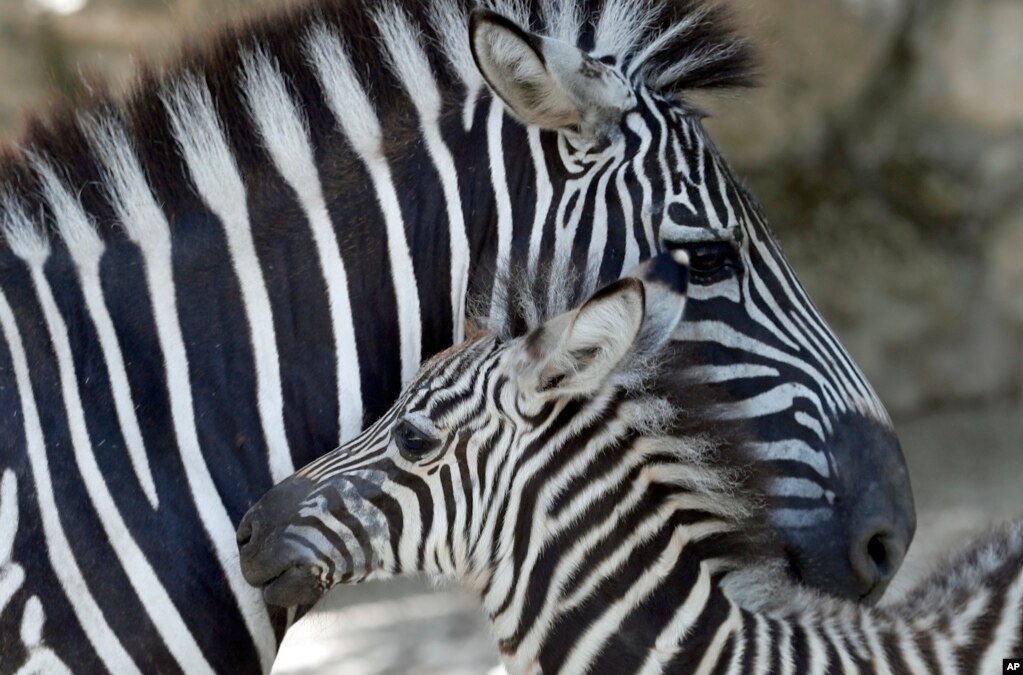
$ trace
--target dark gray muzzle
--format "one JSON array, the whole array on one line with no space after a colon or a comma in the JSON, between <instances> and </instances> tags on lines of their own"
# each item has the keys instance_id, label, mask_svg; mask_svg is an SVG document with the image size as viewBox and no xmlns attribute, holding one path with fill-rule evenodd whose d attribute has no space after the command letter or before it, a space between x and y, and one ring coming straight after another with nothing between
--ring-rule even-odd
<instances>
[{"instance_id":1,"label":"dark gray muzzle","mask_svg":"<svg viewBox=\"0 0 1023 675\"><path fill-rule=\"evenodd\" d=\"M836 427L830 449L839 460L834 478L835 492L832 518L810 527L787 527L780 530L786 544L793 573L800 581L838 596L869 602L879 599L900 566L914 534L916 523L912 492L907 469L897 437L889 427L857 414L845 416Z\"/></svg>"},{"instance_id":2,"label":"dark gray muzzle","mask_svg":"<svg viewBox=\"0 0 1023 675\"><path fill-rule=\"evenodd\" d=\"M313 483L307 479L299 476L292 476L269 490L244 516L237 530L237 540L242 573L248 583L263 590L264 599L269 604L289 607L314 604L327 589L321 573L323 565L311 543L288 531L290 526L298 519L301 507L312 491Z\"/></svg>"}]
</instances>

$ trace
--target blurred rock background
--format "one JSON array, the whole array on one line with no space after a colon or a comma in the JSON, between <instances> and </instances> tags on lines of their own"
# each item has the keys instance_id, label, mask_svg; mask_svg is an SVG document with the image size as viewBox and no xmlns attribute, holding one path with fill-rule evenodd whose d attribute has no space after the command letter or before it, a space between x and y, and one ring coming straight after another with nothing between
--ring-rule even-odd
<instances>
[{"instance_id":1,"label":"blurred rock background","mask_svg":"<svg viewBox=\"0 0 1023 675\"><path fill-rule=\"evenodd\" d=\"M1023 1L1009 0L767 0L745 3L744 18L766 49L765 87L739 99L711 105L720 114L707 125L763 203L799 275L896 416L914 416L940 407L981 406L999 399L1019 399L1023 374L1023 43Z\"/></svg>"},{"instance_id":2,"label":"blurred rock background","mask_svg":"<svg viewBox=\"0 0 1023 675\"><path fill-rule=\"evenodd\" d=\"M765 56L763 86L757 90L697 101L714 115L706 124L735 168L760 198L799 276L893 413L909 461L919 513L918 537L891 595L896 595L929 566L931 556L989 521L1023 513L1023 264L1023 0L731 0ZM0 135L16 134L27 110L39 110L56 92L75 97L89 81L127 82L135 60L171 54L184 36L198 39L214 24L250 7L281 0L0 0ZM293 631L279 664L281 671L302 672L328 664L345 673L416 672L483 672L495 657L468 600L450 593L431 600L420 586L375 591L368 589L329 600L326 611ZM332 612L348 626L347 634L333 627Z\"/></svg>"}]
</instances>

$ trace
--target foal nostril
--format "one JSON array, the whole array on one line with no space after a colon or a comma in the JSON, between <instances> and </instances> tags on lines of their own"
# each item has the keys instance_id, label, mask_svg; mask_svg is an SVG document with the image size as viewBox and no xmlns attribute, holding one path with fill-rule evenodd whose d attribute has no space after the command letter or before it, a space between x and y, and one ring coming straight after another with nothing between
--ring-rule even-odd
<instances>
[{"instance_id":1,"label":"foal nostril","mask_svg":"<svg viewBox=\"0 0 1023 675\"><path fill-rule=\"evenodd\" d=\"M239 553L244 556L248 553L251 553L252 545L255 540L259 530L259 523L253 512L248 512L239 525L236 533L236 537Z\"/></svg>"}]
</instances>

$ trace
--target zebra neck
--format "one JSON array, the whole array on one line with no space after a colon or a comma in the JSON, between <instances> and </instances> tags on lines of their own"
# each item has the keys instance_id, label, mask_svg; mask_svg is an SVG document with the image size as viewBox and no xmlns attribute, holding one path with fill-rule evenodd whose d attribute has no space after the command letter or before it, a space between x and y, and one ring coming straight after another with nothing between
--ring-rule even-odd
<instances>
[{"instance_id":1,"label":"zebra neck","mask_svg":"<svg viewBox=\"0 0 1023 675\"><path fill-rule=\"evenodd\" d=\"M724 596L708 566L686 549L688 537L683 527L673 532L656 535L636 549L625 553L609 542L588 554L576 575L567 585L538 584L539 598L527 598L517 615L492 616L492 627L509 673L693 672L708 649L719 651L722 645L713 643L722 621L732 632L741 626L741 611ZM672 668L665 667L668 660L674 664ZM678 668L682 663L693 667Z\"/></svg>"}]
</instances>

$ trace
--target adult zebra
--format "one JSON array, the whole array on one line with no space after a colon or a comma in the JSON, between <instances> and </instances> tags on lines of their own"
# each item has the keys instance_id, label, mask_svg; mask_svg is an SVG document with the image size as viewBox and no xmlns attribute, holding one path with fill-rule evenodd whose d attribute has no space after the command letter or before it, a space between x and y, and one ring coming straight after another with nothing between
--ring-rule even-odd
<instances>
[{"instance_id":1,"label":"adult zebra","mask_svg":"<svg viewBox=\"0 0 1023 675\"><path fill-rule=\"evenodd\" d=\"M1 641L4 664L17 663L49 644L54 656L85 670L246 670L267 669L290 616L269 611L236 571L234 524L271 484L355 434L388 407L424 357L460 339L465 296L483 297L496 322L516 320L517 308L492 291L492 278L522 270L556 299L545 270L583 269L579 287L612 277L666 246L689 248L700 271L688 322L678 337L700 353L696 375L731 392L722 414L755 420L760 458L779 472L773 512L788 541L794 570L810 583L846 595L877 595L897 566L914 527L911 499L897 443L882 407L797 283L752 199L739 186L700 127L698 114L675 98L687 89L741 84L747 80L748 49L729 32L720 13L689 2L494 2L512 20L478 11L469 40L469 0L389 3L325 0L243 25L142 84L123 102L106 97L37 124L1 164L4 247L0 272L0 355L3 468L13 469L19 519L4 524L15 540L6 564L24 576L0 605L0 636L18 635L27 620L29 639ZM523 32L527 23L551 39Z\"/></svg>"},{"instance_id":2,"label":"adult zebra","mask_svg":"<svg viewBox=\"0 0 1023 675\"><path fill-rule=\"evenodd\" d=\"M268 492L243 519L238 532L243 573L273 604L311 604L334 585L422 572L433 579L455 581L479 595L509 672L515 674L680 673L996 673L1023 649L1023 522L993 532L897 605L875 609L798 590L772 561L758 485L733 422L722 423L700 393L691 402L675 358L661 373L649 365L665 350L685 304L687 268L663 253L632 277L612 283L576 310L556 316L516 339L487 336L452 349L430 361L392 409L360 437L306 467Z\"/></svg>"}]
</instances>

